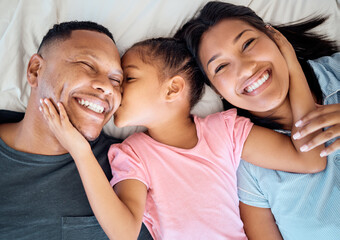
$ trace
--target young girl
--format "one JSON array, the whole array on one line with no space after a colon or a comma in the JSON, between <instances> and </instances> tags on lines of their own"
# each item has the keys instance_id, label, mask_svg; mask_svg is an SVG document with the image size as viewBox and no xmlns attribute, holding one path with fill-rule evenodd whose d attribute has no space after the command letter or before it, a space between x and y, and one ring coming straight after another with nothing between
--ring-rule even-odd
<instances>
[{"instance_id":1,"label":"young girl","mask_svg":"<svg viewBox=\"0 0 340 240\"><path fill-rule=\"evenodd\" d=\"M265 167L296 172L313 172L322 170L325 166L325 160L319 156L319 148L304 153L297 150L303 143L273 131L253 125L247 118L237 116L235 109L211 115L203 119L190 115L190 110L199 99L203 88L202 75L184 44L176 40L160 38L148 40L136 44L126 52L122 59L124 75L122 102L115 115L115 124L120 127L131 125L144 125L148 132L134 134L126 139L122 144L112 145L109 156L114 177L111 181L112 189L98 165L87 142L70 124L62 104L58 103L59 115L49 100L42 101L41 110L58 139L72 155L76 163L92 208L99 222L108 236L113 239L136 239L143 220L154 239L246 239L239 213L236 180L236 171L241 157L252 163ZM291 76L291 82L297 88L289 94L303 95L306 100L293 106L296 120L315 107L309 92L304 90L305 78L298 66L296 58L288 43L281 36L277 39L286 57ZM265 78L268 73L264 72L252 78ZM286 67L286 62L281 55L279 63Z\"/></svg>"}]
</instances>

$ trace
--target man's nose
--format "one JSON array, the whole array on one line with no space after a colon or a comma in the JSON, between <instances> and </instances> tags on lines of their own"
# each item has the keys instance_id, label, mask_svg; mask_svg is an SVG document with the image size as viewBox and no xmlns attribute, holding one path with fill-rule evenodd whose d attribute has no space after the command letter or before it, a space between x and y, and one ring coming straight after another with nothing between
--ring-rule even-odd
<instances>
[{"instance_id":1,"label":"man's nose","mask_svg":"<svg viewBox=\"0 0 340 240\"><path fill-rule=\"evenodd\" d=\"M110 80L107 76L98 76L97 78L92 81L92 86L93 88L98 90L102 92L107 95L112 95L114 90L113 86Z\"/></svg>"}]
</instances>

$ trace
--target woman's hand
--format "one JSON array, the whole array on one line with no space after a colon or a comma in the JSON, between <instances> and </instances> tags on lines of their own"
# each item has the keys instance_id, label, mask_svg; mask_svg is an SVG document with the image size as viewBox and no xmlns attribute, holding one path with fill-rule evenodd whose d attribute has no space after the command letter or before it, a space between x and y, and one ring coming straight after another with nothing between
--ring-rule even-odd
<instances>
[{"instance_id":1,"label":"woman's hand","mask_svg":"<svg viewBox=\"0 0 340 240\"><path fill-rule=\"evenodd\" d=\"M60 102L57 104L59 112L59 114L54 106L49 99L40 99L41 106L39 108L48 124L49 128L53 132L60 143L70 154L72 150L77 151L81 151L85 148L90 147L87 141L70 122L64 107Z\"/></svg>"},{"instance_id":2,"label":"woman's hand","mask_svg":"<svg viewBox=\"0 0 340 240\"><path fill-rule=\"evenodd\" d=\"M320 120L317 120L307 128L308 120L313 119L318 110L316 106L306 78L300 64L299 63L296 56L295 51L287 39L278 31L270 27L269 29L273 31L273 37L287 64L289 73L289 95L290 105L292 113L292 126L291 130L292 136L292 140L296 148L303 152L311 152L313 157L316 154L321 157L325 156L324 146L320 145L325 142L324 139L324 134L322 131L323 126L316 123ZM303 124L301 124L300 118L304 120ZM322 115L316 115L318 119ZM300 128L305 125L304 129ZM304 133L303 138L301 133ZM307 116L311 116L308 119ZM297 122L299 124L293 124Z\"/></svg>"},{"instance_id":3,"label":"woman's hand","mask_svg":"<svg viewBox=\"0 0 340 240\"><path fill-rule=\"evenodd\" d=\"M291 75L291 71L295 70L297 69L302 71L301 67L299 63L294 49L290 42L287 40L285 36L271 26L270 25L266 25L266 26L270 31L275 42L284 58L285 58L290 75Z\"/></svg>"},{"instance_id":4,"label":"woman's hand","mask_svg":"<svg viewBox=\"0 0 340 240\"><path fill-rule=\"evenodd\" d=\"M310 134L324 128L328 128L315 136L310 140L306 144L310 150L320 145L324 144L331 139L335 139L335 141L327 147L321 152L321 156L326 156L340 149L340 138L339 140L340 132L340 104L333 104L329 105L317 105L317 109L309 113L296 123L297 127L301 127L299 131L296 134L296 139L301 139Z\"/></svg>"}]
</instances>

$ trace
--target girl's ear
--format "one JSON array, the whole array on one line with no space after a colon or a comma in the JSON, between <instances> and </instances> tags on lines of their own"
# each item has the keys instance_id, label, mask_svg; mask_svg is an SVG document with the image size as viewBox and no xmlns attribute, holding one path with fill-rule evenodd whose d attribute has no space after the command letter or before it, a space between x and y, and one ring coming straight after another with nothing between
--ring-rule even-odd
<instances>
[{"instance_id":1,"label":"girl's ear","mask_svg":"<svg viewBox=\"0 0 340 240\"><path fill-rule=\"evenodd\" d=\"M167 79L167 83L166 96L165 97L166 101L171 102L178 98L183 92L183 91L185 87L185 81L182 77L177 75L168 80Z\"/></svg>"},{"instance_id":2,"label":"girl's ear","mask_svg":"<svg viewBox=\"0 0 340 240\"><path fill-rule=\"evenodd\" d=\"M27 69L27 80L31 87L36 87L38 84L38 78L43 61L44 61L42 57L38 54L34 54L30 59Z\"/></svg>"}]
</instances>

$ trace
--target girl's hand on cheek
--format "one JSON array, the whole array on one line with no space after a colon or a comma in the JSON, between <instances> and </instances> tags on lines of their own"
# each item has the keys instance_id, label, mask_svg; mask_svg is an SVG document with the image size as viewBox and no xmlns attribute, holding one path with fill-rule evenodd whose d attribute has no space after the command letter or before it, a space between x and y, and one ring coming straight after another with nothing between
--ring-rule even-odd
<instances>
[{"instance_id":1,"label":"girl's hand on cheek","mask_svg":"<svg viewBox=\"0 0 340 240\"><path fill-rule=\"evenodd\" d=\"M284 58L285 58L288 68L289 72L290 72L298 67L300 68L300 65L296 56L295 50L288 40L287 40L285 36L281 34L278 30L274 29L272 26L268 25L266 27L270 30L271 30L273 38L274 38L275 42Z\"/></svg>"},{"instance_id":2,"label":"girl's hand on cheek","mask_svg":"<svg viewBox=\"0 0 340 240\"><path fill-rule=\"evenodd\" d=\"M90 146L87 141L70 122L67 114L63 105L59 101L58 106L59 114L54 106L49 99L40 99L41 106L39 108L48 124L49 128L53 132L60 143L69 153L73 149L76 151L82 151L78 148Z\"/></svg>"},{"instance_id":3,"label":"girl's hand on cheek","mask_svg":"<svg viewBox=\"0 0 340 240\"><path fill-rule=\"evenodd\" d=\"M301 139L306 136L314 132L324 128L329 128L324 131L318 134L307 143L308 149L312 149L320 145L324 144L331 139L335 139L335 141L321 152L321 156L326 156L340 149L340 138L339 140L340 132L340 104L333 104L329 105L317 105L317 109L309 113L299 121L295 124L301 128L296 135L296 139Z\"/></svg>"}]
</instances>

